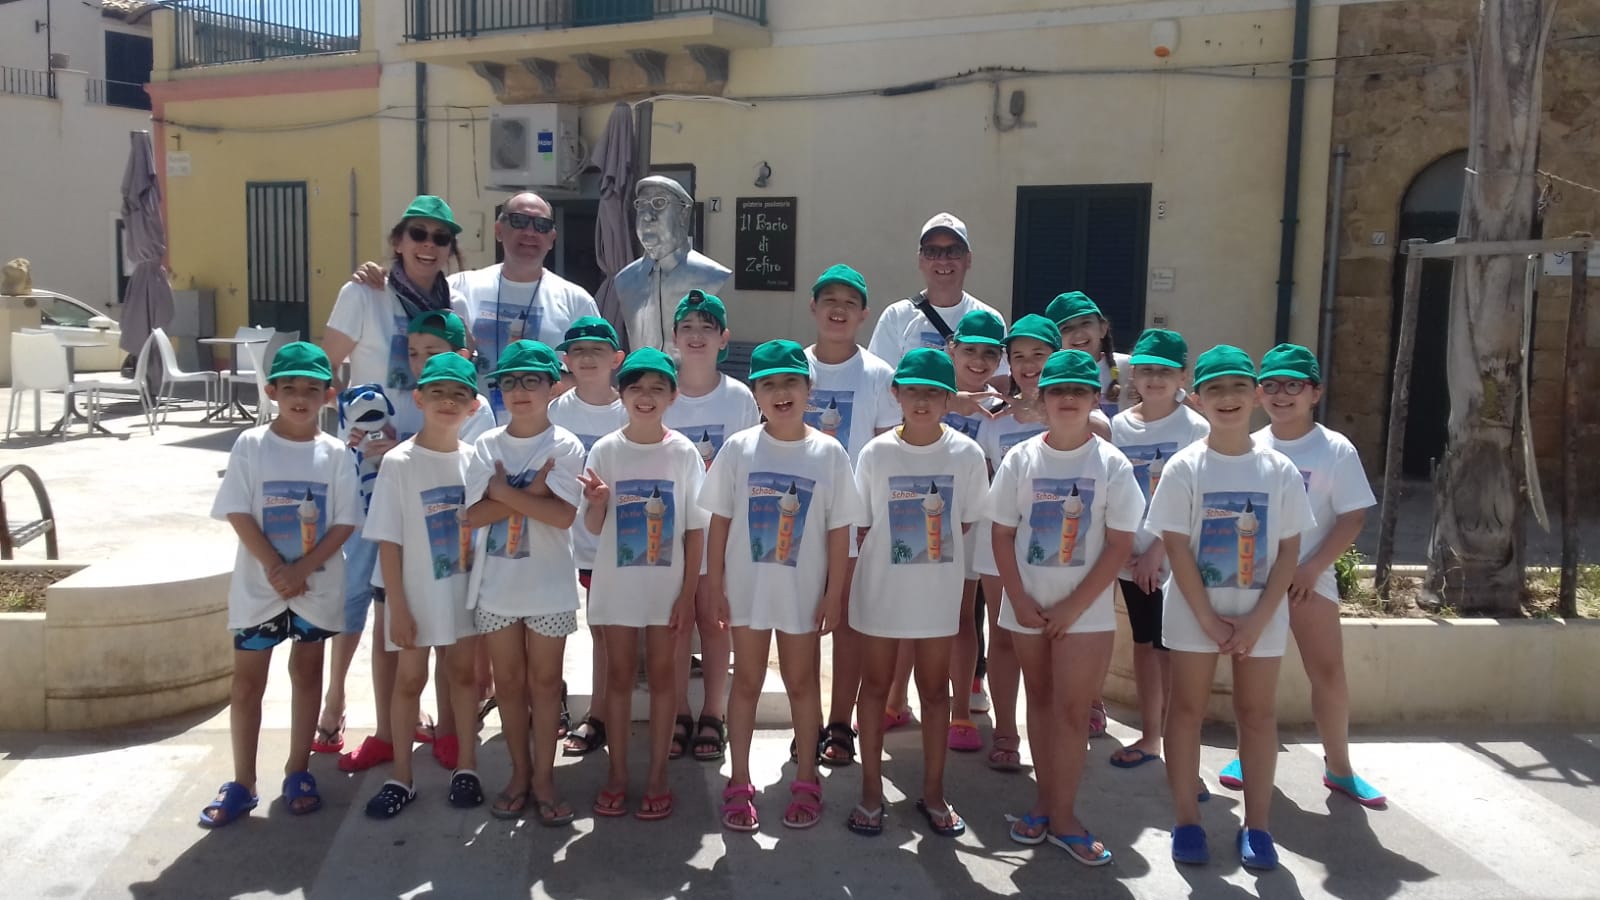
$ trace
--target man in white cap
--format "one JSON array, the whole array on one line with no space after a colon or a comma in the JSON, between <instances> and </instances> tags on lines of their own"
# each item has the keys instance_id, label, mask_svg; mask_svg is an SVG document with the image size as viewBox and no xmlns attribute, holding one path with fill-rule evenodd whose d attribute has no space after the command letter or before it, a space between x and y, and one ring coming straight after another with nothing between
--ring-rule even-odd
<instances>
[{"instance_id":1,"label":"man in white cap","mask_svg":"<svg viewBox=\"0 0 1600 900\"><path fill-rule=\"evenodd\" d=\"M630 349L647 346L670 351L672 347L673 317L678 302L694 290L713 295L721 293L731 270L693 249L690 233L694 204L692 197L676 180L662 176L647 176L636 184L636 232L644 255L619 271L613 280Z\"/></svg>"},{"instance_id":2,"label":"man in white cap","mask_svg":"<svg viewBox=\"0 0 1600 900\"><path fill-rule=\"evenodd\" d=\"M972 253L967 227L958 217L942 211L922 225L919 243L919 267L926 289L913 297L895 302L886 308L877 321L868 350L892 366L897 366L906 352L917 347L944 348L948 337L964 315L976 309L990 312L1006 320L998 311L964 291L964 280L971 265ZM1001 372L1007 371L1002 360Z\"/></svg>"}]
</instances>

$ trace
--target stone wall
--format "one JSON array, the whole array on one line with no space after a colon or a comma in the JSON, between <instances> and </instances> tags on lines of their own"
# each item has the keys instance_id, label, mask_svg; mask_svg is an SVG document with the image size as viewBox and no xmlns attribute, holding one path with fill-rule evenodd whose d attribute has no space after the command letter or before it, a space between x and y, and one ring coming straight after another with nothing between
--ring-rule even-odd
<instances>
[{"instance_id":1,"label":"stone wall","mask_svg":"<svg viewBox=\"0 0 1600 900\"><path fill-rule=\"evenodd\" d=\"M1465 54L1476 33L1477 5L1471 0L1411 0L1346 6L1341 9L1332 145L1344 144L1349 154L1340 204L1344 218L1337 239L1338 263L1330 373L1328 425L1351 436L1372 475L1383 473L1385 423L1389 404L1394 270L1402 199L1415 176L1442 156L1467 147L1469 74ZM1540 168L1588 185L1600 186L1600 38L1583 36L1600 33L1600 0L1562 0L1545 63ZM1566 325L1570 292L1567 278L1542 277L1538 283L1531 402L1532 431L1547 498L1554 508L1558 488ZM1600 193L1557 182L1548 191L1543 234L1553 238L1582 230L1600 233ZM1583 421L1586 440L1600 439L1600 359L1586 366ZM1592 283L1586 335L1586 357L1600 344L1600 278ZM1600 479L1588 479L1581 487L1586 506L1600 504ZM1374 246L1374 232L1385 232L1388 242Z\"/></svg>"}]
</instances>

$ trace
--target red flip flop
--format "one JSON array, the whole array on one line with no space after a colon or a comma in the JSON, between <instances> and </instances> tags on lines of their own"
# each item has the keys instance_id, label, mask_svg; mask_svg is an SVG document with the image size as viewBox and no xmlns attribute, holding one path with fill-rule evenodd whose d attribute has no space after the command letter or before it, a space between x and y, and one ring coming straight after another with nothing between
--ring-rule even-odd
<instances>
[{"instance_id":1,"label":"red flip flop","mask_svg":"<svg viewBox=\"0 0 1600 900\"><path fill-rule=\"evenodd\" d=\"M634 815L638 819L642 821L656 821L664 819L670 816L673 810L673 803L674 799L672 791L657 795L645 794L642 799L641 805Z\"/></svg>"},{"instance_id":2,"label":"red flip flop","mask_svg":"<svg viewBox=\"0 0 1600 900\"><path fill-rule=\"evenodd\" d=\"M593 806L593 810L596 815L607 817L620 817L626 815L626 793L622 791L613 792L601 790Z\"/></svg>"}]
</instances>

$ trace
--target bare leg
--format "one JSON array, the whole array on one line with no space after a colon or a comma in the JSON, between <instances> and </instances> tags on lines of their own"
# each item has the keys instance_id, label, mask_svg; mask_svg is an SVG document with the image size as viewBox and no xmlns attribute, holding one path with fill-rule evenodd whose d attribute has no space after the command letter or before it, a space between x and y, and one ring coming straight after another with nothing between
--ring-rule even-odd
<instances>
[{"instance_id":1,"label":"bare leg","mask_svg":"<svg viewBox=\"0 0 1600 900\"><path fill-rule=\"evenodd\" d=\"M392 701L394 696L399 652L386 650L385 621L385 603L374 603L374 609L371 658L371 664L376 721L374 737L386 743L395 744L397 735L402 739L405 747L411 746L410 737L416 723L416 712L412 713L412 720L404 725L404 730L396 732L392 729ZM396 755L400 754L400 747L396 746Z\"/></svg>"},{"instance_id":2,"label":"bare leg","mask_svg":"<svg viewBox=\"0 0 1600 900\"><path fill-rule=\"evenodd\" d=\"M860 635L861 660L860 664L861 684L858 702L862 709L878 709L886 703L893 677L899 640ZM871 811L880 809L883 803L882 780L881 776L884 738L883 716L864 715L860 719L860 762L862 769L862 808Z\"/></svg>"},{"instance_id":3,"label":"bare leg","mask_svg":"<svg viewBox=\"0 0 1600 900\"><path fill-rule=\"evenodd\" d=\"M1133 661L1136 690L1141 718L1141 736L1139 740L1113 755L1120 759L1131 759L1136 755L1131 752L1136 749L1156 757L1162 754L1162 736L1171 684L1171 670L1168 650L1157 650L1153 643L1138 643L1133 645Z\"/></svg>"},{"instance_id":4,"label":"bare leg","mask_svg":"<svg viewBox=\"0 0 1600 900\"><path fill-rule=\"evenodd\" d=\"M456 707L454 691L448 688L453 682L449 674L449 664L447 659L450 654L451 647L434 647L433 681L435 688L435 694L437 715L435 729L435 740L457 734ZM465 733L470 734L474 733L475 728L470 725ZM466 704L475 713L475 702ZM469 677L472 672L471 665L474 661L469 658Z\"/></svg>"},{"instance_id":5,"label":"bare leg","mask_svg":"<svg viewBox=\"0 0 1600 900\"><path fill-rule=\"evenodd\" d=\"M1199 782L1200 734L1214 678L1217 654L1169 651L1172 674L1172 690L1164 738L1166 771L1173 802L1176 825L1198 824L1200 820L1196 786Z\"/></svg>"},{"instance_id":6,"label":"bare leg","mask_svg":"<svg viewBox=\"0 0 1600 900\"><path fill-rule=\"evenodd\" d=\"M861 637L849 623L849 598L856 560L852 558L847 565L843 596L847 599L842 605L842 621L832 634L832 679L830 705L827 722L849 724L855 714L861 677L860 667L862 654L860 646ZM816 667L820 672L820 640L818 646L818 663ZM881 716L883 710L874 710L874 714ZM800 740L803 745L812 738Z\"/></svg>"},{"instance_id":7,"label":"bare leg","mask_svg":"<svg viewBox=\"0 0 1600 900\"><path fill-rule=\"evenodd\" d=\"M548 637L524 628L527 641L528 676L533 718L532 732L533 742L531 787L537 800L554 805L555 816L565 816L571 808L560 799L554 783L556 745L555 736L559 721L562 666L566 638ZM507 716L504 693L509 681L509 675L503 675L497 687L501 693L501 716Z\"/></svg>"},{"instance_id":8,"label":"bare leg","mask_svg":"<svg viewBox=\"0 0 1600 900\"><path fill-rule=\"evenodd\" d=\"M1350 701L1343 656L1338 604L1318 596L1312 596L1306 602L1290 607L1290 624L1310 682L1313 714L1323 746L1328 771L1337 776L1348 777L1354 774L1349 756L1348 735Z\"/></svg>"},{"instance_id":9,"label":"bare leg","mask_svg":"<svg viewBox=\"0 0 1600 900\"><path fill-rule=\"evenodd\" d=\"M659 797L668 793L666 770L674 724L674 710L676 703L674 688L675 663L674 654L679 635L666 626L651 626L644 629L650 714L648 723L649 745L649 763L645 792L648 796Z\"/></svg>"},{"instance_id":10,"label":"bare leg","mask_svg":"<svg viewBox=\"0 0 1600 900\"><path fill-rule=\"evenodd\" d=\"M1278 749L1275 709L1277 679L1282 657L1235 658L1233 662L1235 716L1238 723L1240 761L1245 783L1245 824L1248 829L1267 830Z\"/></svg>"},{"instance_id":11,"label":"bare leg","mask_svg":"<svg viewBox=\"0 0 1600 900\"><path fill-rule=\"evenodd\" d=\"M771 631L734 627L732 633L734 671L727 713L729 729L729 747L731 771L730 785L751 784L750 757L756 711L765 678L767 661L770 653ZM735 815L732 823L743 827L752 824L747 816Z\"/></svg>"},{"instance_id":12,"label":"bare leg","mask_svg":"<svg viewBox=\"0 0 1600 900\"><path fill-rule=\"evenodd\" d=\"M1052 699L1054 782L1049 804L1052 831L1058 835L1083 834L1086 830L1076 816L1075 806L1087 754L1089 708L1100 694L1100 685L1112 652L1114 633L1109 631L1083 634L1070 634L1063 640L1053 642L1051 657L1053 695ZM1104 848L1097 844L1079 855L1091 860L1099 857Z\"/></svg>"},{"instance_id":13,"label":"bare leg","mask_svg":"<svg viewBox=\"0 0 1600 900\"><path fill-rule=\"evenodd\" d=\"M921 711L921 725L924 765L923 791L922 797L928 807L936 811L946 808L947 804L944 794L944 776L947 754L947 730L950 714L949 673L951 669L951 650L955 640L952 636L902 642L903 647L909 645L913 653ZM958 691L963 695L969 694L970 681Z\"/></svg>"},{"instance_id":14,"label":"bare leg","mask_svg":"<svg viewBox=\"0 0 1600 900\"><path fill-rule=\"evenodd\" d=\"M291 709L290 750L285 768L285 775L309 770L312 740L316 727L322 687L321 683L325 644L321 642L294 642L290 648L289 665L292 692Z\"/></svg>"},{"instance_id":15,"label":"bare leg","mask_svg":"<svg viewBox=\"0 0 1600 900\"><path fill-rule=\"evenodd\" d=\"M530 755L527 681L529 656L523 634L529 632L519 621L479 638L491 655L493 670L499 674L498 692L499 712L503 735L511 763L511 777L495 804L501 810L519 810L532 781L533 766ZM553 737L549 749L553 752Z\"/></svg>"},{"instance_id":16,"label":"bare leg","mask_svg":"<svg viewBox=\"0 0 1600 900\"><path fill-rule=\"evenodd\" d=\"M800 749L796 781L818 782L818 763L816 754L807 748L813 748L821 726L820 674L818 666L820 639L819 633L791 634L776 632L780 671L788 695L797 743ZM811 819L804 817L794 820L797 824Z\"/></svg>"},{"instance_id":17,"label":"bare leg","mask_svg":"<svg viewBox=\"0 0 1600 900\"><path fill-rule=\"evenodd\" d=\"M702 683L704 696L701 715L719 719L725 717L729 679L728 671L731 642L730 633L718 624L716 604L705 591L703 580L696 599L696 619L700 637L702 664Z\"/></svg>"},{"instance_id":18,"label":"bare leg","mask_svg":"<svg viewBox=\"0 0 1600 900\"><path fill-rule=\"evenodd\" d=\"M1026 717L1029 747L1032 757L1037 789L1030 815L1041 818L1048 816L1059 770L1055 745L1058 739L1058 732L1052 719L1054 700L1051 657L1054 642L1044 635L1025 634L993 628L990 634L997 637L1003 633L1009 637L1026 686Z\"/></svg>"},{"instance_id":19,"label":"bare leg","mask_svg":"<svg viewBox=\"0 0 1600 900\"><path fill-rule=\"evenodd\" d=\"M257 758L262 712L262 700L269 675L272 654L271 650L236 650L234 654L235 663L230 692L230 729L234 766L234 780L248 789L251 794L257 794Z\"/></svg>"},{"instance_id":20,"label":"bare leg","mask_svg":"<svg viewBox=\"0 0 1600 900\"><path fill-rule=\"evenodd\" d=\"M479 638L474 635L458 639L444 656L444 664L448 677L447 690L436 689L436 693L447 694L451 697L451 711L455 717L454 730L458 738L459 753L456 770L477 770L476 751L477 747L476 722L478 688L477 665Z\"/></svg>"},{"instance_id":21,"label":"bare leg","mask_svg":"<svg viewBox=\"0 0 1600 900\"><path fill-rule=\"evenodd\" d=\"M360 641L360 632L338 634L331 640L332 648L328 686L317 725L323 730L330 732L337 731L346 713L346 680Z\"/></svg>"},{"instance_id":22,"label":"bare leg","mask_svg":"<svg viewBox=\"0 0 1600 900\"><path fill-rule=\"evenodd\" d=\"M978 580L965 581L962 600L961 628L953 640L949 678L951 695L951 721L969 721L972 715L970 707L971 685L975 678L978 655L978 640L974 610L978 585Z\"/></svg>"},{"instance_id":23,"label":"bare leg","mask_svg":"<svg viewBox=\"0 0 1600 900\"><path fill-rule=\"evenodd\" d=\"M999 627L997 619L1002 593L999 576L983 575L982 580L983 590L988 607L988 677L992 702L991 715L996 735L1018 735L1016 711L1021 674L1016 652L1013 647L1013 633Z\"/></svg>"},{"instance_id":24,"label":"bare leg","mask_svg":"<svg viewBox=\"0 0 1600 900\"><path fill-rule=\"evenodd\" d=\"M607 750L609 759L608 774L604 790L613 794L625 793L628 781L627 757L631 716L631 689L634 679L639 636L642 629L625 626L605 626L601 628L607 647L606 655L608 667L605 719L609 721Z\"/></svg>"},{"instance_id":25,"label":"bare leg","mask_svg":"<svg viewBox=\"0 0 1600 900\"><path fill-rule=\"evenodd\" d=\"M429 673L429 647L396 651L393 698L390 704L390 726L394 734L409 736L417 720L421 695L427 684ZM393 769L393 779L406 785L414 786L411 742L406 740L396 748Z\"/></svg>"},{"instance_id":26,"label":"bare leg","mask_svg":"<svg viewBox=\"0 0 1600 900\"><path fill-rule=\"evenodd\" d=\"M884 712L894 712L909 711L909 684L915 659L915 652L910 641L901 641L896 651L896 663ZM942 727L948 723L940 723Z\"/></svg>"}]
</instances>

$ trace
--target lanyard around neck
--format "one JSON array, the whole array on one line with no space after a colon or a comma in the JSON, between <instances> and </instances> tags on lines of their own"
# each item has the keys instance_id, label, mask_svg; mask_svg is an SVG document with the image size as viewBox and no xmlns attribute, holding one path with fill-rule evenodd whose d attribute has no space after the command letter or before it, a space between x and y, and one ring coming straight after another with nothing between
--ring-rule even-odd
<instances>
[{"instance_id":1,"label":"lanyard around neck","mask_svg":"<svg viewBox=\"0 0 1600 900\"><path fill-rule=\"evenodd\" d=\"M534 288L530 297L518 318L523 324L523 337L527 338L526 331L527 321L533 308L538 301L542 289L543 279L542 275L534 284ZM503 270L497 274L496 297L495 304L497 318L502 307L503 287L506 281ZM497 361L504 348L501 344L502 340L499 328L497 326L493 329L496 343L495 357Z\"/></svg>"}]
</instances>

